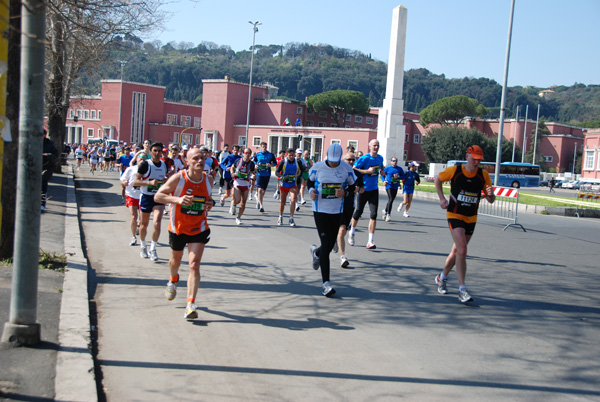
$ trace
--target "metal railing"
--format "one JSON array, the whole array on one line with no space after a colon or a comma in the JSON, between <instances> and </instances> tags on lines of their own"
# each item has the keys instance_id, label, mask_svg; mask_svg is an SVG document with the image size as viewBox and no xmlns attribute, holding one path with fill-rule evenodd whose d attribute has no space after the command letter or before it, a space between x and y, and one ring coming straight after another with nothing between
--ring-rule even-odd
<instances>
[{"instance_id":1,"label":"metal railing","mask_svg":"<svg viewBox=\"0 0 600 402\"><path fill-rule=\"evenodd\" d=\"M526 233L525 227L518 223L518 213L519 189L510 187L494 187L494 193L496 196L495 202L492 204L482 199L479 205L478 215L482 215L512 221L504 227L504 230L511 226L518 226Z\"/></svg>"}]
</instances>

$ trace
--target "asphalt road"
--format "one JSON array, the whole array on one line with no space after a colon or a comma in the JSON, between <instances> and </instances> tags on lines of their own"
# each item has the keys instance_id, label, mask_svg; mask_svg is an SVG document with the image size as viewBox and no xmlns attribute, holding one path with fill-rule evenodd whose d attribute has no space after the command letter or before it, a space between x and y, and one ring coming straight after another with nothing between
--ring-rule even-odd
<instances>
[{"instance_id":1,"label":"asphalt road","mask_svg":"<svg viewBox=\"0 0 600 402\"><path fill-rule=\"evenodd\" d=\"M99 357L102 374L101 384L108 400L299 401L311 400L362 401L408 400L427 401L451 400L476 401L600 401L600 307L598 264L600 221L552 216L519 215L527 233L515 227L502 231L505 221L481 216L469 249L467 284L476 302L469 307L458 304L456 274L449 278L450 295L439 295L434 281L452 244L444 213L436 202L415 200L410 218L400 218L396 212L389 224L378 220L375 251L365 249L367 220L360 220L356 246L347 249L351 269L339 269L337 254L332 254L332 281L338 292L331 300L320 295L320 274L310 267L309 246L319 240L308 205L295 217L298 227L276 226L275 203L270 189L264 216L251 207L245 216L245 226L237 227L225 208L218 207L209 214L212 234L201 264L202 280L198 297L199 320L184 321L185 281L180 285L178 298L169 303L163 293L168 278L166 217L158 251L159 263L139 258L139 248L129 246L128 211L121 205L116 174L91 176L84 170L77 172L78 199L93 276L92 296L97 306ZM187 267L181 267L182 278L187 278Z\"/></svg>"}]
</instances>

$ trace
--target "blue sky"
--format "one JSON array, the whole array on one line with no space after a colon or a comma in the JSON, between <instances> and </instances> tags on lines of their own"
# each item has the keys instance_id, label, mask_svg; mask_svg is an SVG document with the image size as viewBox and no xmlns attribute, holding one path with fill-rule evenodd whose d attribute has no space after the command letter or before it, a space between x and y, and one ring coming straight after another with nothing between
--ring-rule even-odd
<instances>
[{"instance_id":1,"label":"blue sky","mask_svg":"<svg viewBox=\"0 0 600 402\"><path fill-rule=\"evenodd\" d=\"M392 11L395 6L402 5L408 9L405 69L425 68L436 74L445 74L447 78L478 77L492 78L502 85L511 0L404 0L400 1L380 0L369 1L347 0L343 2L306 0L298 2L279 0L230 0L226 2L214 0L183 0L169 4L165 9L171 14L164 32L144 40L159 40L165 44L172 41L198 43L206 41L229 46L236 51L250 48L252 43L252 28L248 20L262 22L255 43L265 45L275 44L284 45L290 42L317 44L321 43L360 51L386 63L388 59ZM553 85L600 84L600 30L597 25L600 14L600 0L516 0L508 81L508 85L548 87Z\"/></svg>"}]
</instances>

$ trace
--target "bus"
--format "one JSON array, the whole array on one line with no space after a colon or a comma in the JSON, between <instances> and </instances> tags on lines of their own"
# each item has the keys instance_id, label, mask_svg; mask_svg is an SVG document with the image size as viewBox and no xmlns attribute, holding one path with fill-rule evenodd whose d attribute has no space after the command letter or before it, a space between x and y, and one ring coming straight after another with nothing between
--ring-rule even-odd
<instances>
[{"instance_id":1,"label":"bus","mask_svg":"<svg viewBox=\"0 0 600 402\"><path fill-rule=\"evenodd\" d=\"M506 187L512 187L516 188L525 187L538 187L540 180L540 166L528 163L506 162L500 163L500 173L498 183L499 186ZM480 167L489 173L493 185L494 183L496 162L484 162L480 162ZM447 162L448 167L460 164L465 164L467 161L452 160Z\"/></svg>"}]
</instances>

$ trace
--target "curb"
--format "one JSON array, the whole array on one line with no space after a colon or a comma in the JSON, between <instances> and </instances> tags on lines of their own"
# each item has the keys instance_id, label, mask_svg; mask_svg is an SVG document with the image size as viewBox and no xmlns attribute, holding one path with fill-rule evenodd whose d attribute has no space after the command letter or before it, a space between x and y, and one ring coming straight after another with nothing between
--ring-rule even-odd
<instances>
[{"instance_id":1,"label":"curb","mask_svg":"<svg viewBox=\"0 0 600 402\"><path fill-rule=\"evenodd\" d=\"M55 384L55 401L98 401L94 369L94 363L91 351L90 322L88 292L88 262L84 255L82 248L77 204L75 192L72 165L69 165L66 208L65 213L65 230L64 247L67 258L67 267L65 273L59 323L58 341L59 345L57 356Z\"/></svg>"}]
</instances>

